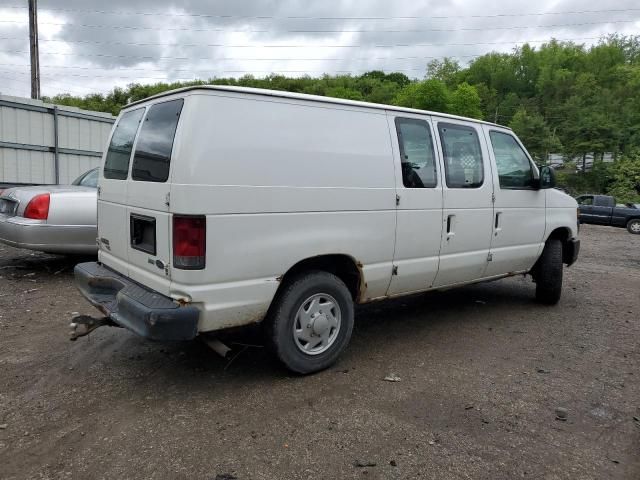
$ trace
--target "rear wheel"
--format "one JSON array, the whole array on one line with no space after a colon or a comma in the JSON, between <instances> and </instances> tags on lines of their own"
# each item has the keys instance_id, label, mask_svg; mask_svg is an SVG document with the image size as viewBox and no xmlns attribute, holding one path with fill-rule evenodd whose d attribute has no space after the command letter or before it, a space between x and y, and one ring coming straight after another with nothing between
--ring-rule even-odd
<instances>
[{"instance_id":1,"label":"rear wheel","mask_svg":"<svg viewBox=\"0 0 640 480\"><path fill-rule=\"evenodd\" d=\"M534 268L534 279L536 283L536 300L541 303L550 305L555 304L560 300L562 288L563 267L562 254L562 244L560 240L556 239L549 239L546 243L542 254Z\"/></svg>"},{"instance_id":2,"label":"rear wheel","mask_svg":"<svg viewBox=\"0 0 640 480\"><path fill-rule=\"evenodd\" d=\"M628 222L626 227L629 233L636 234L640 234L640 219L633 219Z\"/></svg>"},{"instance_id":3,"label":"rear wheel","mask_svg":"<svg viewBox=\"0 0 640 480\"><path fill-rule=\"evenodd\" d=\"M321 271L312 271L294 278L285 286L274 302L266 321L268 343L279 360L289 369L297 373L306 374L322 370L333 364L347 345L350 339L353 327L354 313L353 300L347 287L338 277L330 273Z\"/></svg>"}]
</instances>

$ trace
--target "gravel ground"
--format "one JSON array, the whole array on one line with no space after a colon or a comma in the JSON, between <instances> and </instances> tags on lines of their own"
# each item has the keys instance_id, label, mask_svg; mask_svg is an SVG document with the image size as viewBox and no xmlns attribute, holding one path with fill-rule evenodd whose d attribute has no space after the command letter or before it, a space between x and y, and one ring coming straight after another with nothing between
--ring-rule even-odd
<instances>
[{"instance_id":1,"label":"gravel ground","mask_svg":"<svg viewBox=\"0 0 640 480\"><path fill-rule=\"evenodd\" d=\"M309 377L293 377L276 365L262 348L235 346L239 353L232 362L220 358L202 343L163 344L147 342L122 329L103 328L74 343L67 340L67 326L73 312L96 314L73 287L72 268L77 259L51 256L0 246L0 478L93 478L244 479L449 478L638 479L640 475L640 238L617 228L583 226L582 251L578 263L566 271L563 298L556 307L544 307L533 302L534 284L522 277L375 304L359 309L351 346L336 367ZM398 375L400 382L384 381L389 374Z\"/></svg>"}]
</instances>

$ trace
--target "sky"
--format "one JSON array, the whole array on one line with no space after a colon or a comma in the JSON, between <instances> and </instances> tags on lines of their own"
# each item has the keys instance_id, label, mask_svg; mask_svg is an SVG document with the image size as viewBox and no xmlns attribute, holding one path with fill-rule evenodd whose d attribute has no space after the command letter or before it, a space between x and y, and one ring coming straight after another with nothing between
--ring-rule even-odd
<instances>
[{"instance_id":1,"label":"sky","mask_svg":"<svg viewBox=\"0 0 640 480\"><path fill-rule=\"evenodd\" d=\"M261 77L273 72L291 76L331 74L359 74L371 70L400 71L412 78L424 78L429 60L451 56L464 65L475 57L492 51L509 52L526 42L538 46L552 38L590 45L606 34L640 35L640 4L635 0L600 2L580 0L499 1L397 0L127 0L38 0L38 13L42 95L106 93L116 87L135 83L233 77L249 74ZM0 94L29 97L30 82L27 0L0 0Z\"/></svg>"}]
</instances>

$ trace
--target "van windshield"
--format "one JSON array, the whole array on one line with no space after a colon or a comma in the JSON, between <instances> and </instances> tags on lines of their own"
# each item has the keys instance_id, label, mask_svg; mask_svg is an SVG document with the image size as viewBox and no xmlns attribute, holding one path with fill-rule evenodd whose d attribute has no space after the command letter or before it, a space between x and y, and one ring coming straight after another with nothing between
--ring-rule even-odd
<instances>
[{"instance_id":1,"label":"van windshield","mask_svg":"<svg viewBox=\"0 0 640 480\"><path fill-rule=\"evenodd\" d=\"M157 104L150 107L143 123L136 147L132 170L132 179L137 181L164 182L168 179L172 148L179 118L183 105L183 98Z\"/></svg>"}]
</instances>

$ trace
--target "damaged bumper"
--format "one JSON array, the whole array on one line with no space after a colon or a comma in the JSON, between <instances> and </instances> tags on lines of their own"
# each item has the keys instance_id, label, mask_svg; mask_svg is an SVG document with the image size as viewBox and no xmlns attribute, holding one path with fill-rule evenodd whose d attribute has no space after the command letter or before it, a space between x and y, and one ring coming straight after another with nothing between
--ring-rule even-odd
<instances>
[{"instance_id":1,"label":"damaged bumper","mask_svg":"<svg viewBox=\"0 0 640 480\"><path fill-rule=\"evenodd\" d=\"M170 298L140 285L120 274L96 262L80 263L75 268L74 272L76 285L89 302L115 323L132 331L143 337L154 340L167 341L189 340L196 337L199 314L199 310L192 306L181 306Z\"/></svg>"}]
</instances>

